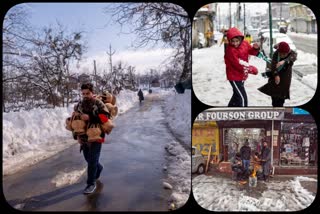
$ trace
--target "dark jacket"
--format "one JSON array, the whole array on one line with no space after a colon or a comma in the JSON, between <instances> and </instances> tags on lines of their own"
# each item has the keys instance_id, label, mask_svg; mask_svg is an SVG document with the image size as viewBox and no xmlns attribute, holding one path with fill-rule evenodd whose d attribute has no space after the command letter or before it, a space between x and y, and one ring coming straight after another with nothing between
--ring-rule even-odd
<instances>
[{"instance_id":1,"label":"dark jacket","mask_svg":"<svg viewBox=\"0 0 320 214\"><path fill-rule=\"evenodd\" d=\"M237 170L243 170L242 162L240 157L235 156L235 157L232 162L231 165L232 170L236 171Z\"/></svg>"},{"instance_id":2,"label":"dark jacket","mask_svg":"<svg viewBox=\"0 0 320 214\"><path fill-rule=\"evenodd\" d=\"M261 162L263 169L263 174L265 175L269 175L270 171L271 163L271 152L270 148L264 147L263 148L261 152Z\"/></svg>"},{"instance_id":3,"label":"dark jacket","mask_svg":"<svg viewBox=\"0 0 320 214\"><path fill-rule=\"evenodd\" d=\"M144 98L142 90L140 90L139 89L138 94L140 100L144 100Z\"/></svg>"},{"instance_id":4,"label":"dark jacket","mask_svg":"<svg viewBox=\"0 0 320 214\"><path fill-rule=\"evenodd\" d=\"M283 58L279 58L278 50L274 52L273 56L270 69L271 69L272 76L269 78L268 83L257 89L261 92L272 97L275 97L283 99L290 99L290 89L292 74L292 68L293 64L297 57L297 53L291 50L287 57ZM286 60L284 65L280 71L277 71L276 66L276 64L282 60ZM280 83L276 86L274 78L278 75L280 76Z\"/></svg>"},{"instance_id":5,"label":"dark jacket","mask_svg":"<svg viewBox=\"0 0 320 214\"><path fill-rule=\"evenodd\" d=\"M251 148L249 146L243 145L245 146L242 146L240 150L241 158L243 160L250 160L251 154Z\"/></svg>"},{"instance_id":6,"label":"dark jacket","mask_svg":"<svg viewBox=\"0 0 320 214\"><path fill-rule=\"evenodd\" d=\"M271 160L271 155L270 148L266 147L263 147L261 153L261 160L265 160L262 162L267 162Z\"/></svg>"},{"instance_id":7,"label":"dark jacket","mask_svg":"<svg viewBox=\"0 0 320 214\"><path fill-rule=\"evenodd\" d=\"M248 75L248 74L245 69L244 63L242 62L248 63L249 55L256 55L258 54L258 50L253 48L245 39L244 41L244 35L236 28L230 28L228 31L227 36L229 43L226 50L224 58L226 66L226 71L227 79L230 81L239 81L246 80ZM232 47L230 40L235 37L240 37L243 39L242 40L240 44L236 49L233 45Z\"/></svg>"}]
</instances>

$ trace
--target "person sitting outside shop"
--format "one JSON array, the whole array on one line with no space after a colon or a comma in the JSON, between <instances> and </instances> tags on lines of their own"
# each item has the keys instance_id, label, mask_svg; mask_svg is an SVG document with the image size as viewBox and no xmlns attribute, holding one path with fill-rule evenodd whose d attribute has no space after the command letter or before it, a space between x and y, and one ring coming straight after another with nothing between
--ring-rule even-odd
<instances>
[{"instance_id":1,"label":"person sitting outside shop","mask_svg":"<svg viewBox=\"0 0 320 214\"><path fill-rule=\"evenodd\" d=\"M238 152L235 157L231 164L232 170L235 175L236 180L239 181L243 180L244 179L244 175L245 171L243 167L241 158L241 154Z\"/></svg>"}]
</instances>

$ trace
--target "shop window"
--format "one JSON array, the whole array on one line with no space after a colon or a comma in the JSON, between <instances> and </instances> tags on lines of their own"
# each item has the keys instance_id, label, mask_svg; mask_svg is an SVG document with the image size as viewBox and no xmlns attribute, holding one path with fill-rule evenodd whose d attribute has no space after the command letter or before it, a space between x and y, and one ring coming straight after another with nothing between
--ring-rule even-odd
<instances>
[{"instance_id":1,"label":"shop window","mask_svg":"<svg viewBox=\"0 0 320 214\"><path fill-rule=\"evenodd\" d=\"M260 153L262 148L262 141L265 137L265 129L261 128L225 128L223 131L223 144L228 146L228 161L232 161L232 160L237 152L240 152L241 147L243 146L246 140L247 138L248 140L250 148L251 146L252 155L256 152Z\"/></svg>"},{"instance_id":2,"label":"shop window","mask_svg":"<svg viewBox=\"0 0 320 214\"><path fill-rule=\"evenodd\" d=\"M280 156L280 162L282 166L316 166L317 146L317 131L316 124L312 123L289 123L281 122L281 132L280 139L281 137Z\"/></svg>"}]
</instances>

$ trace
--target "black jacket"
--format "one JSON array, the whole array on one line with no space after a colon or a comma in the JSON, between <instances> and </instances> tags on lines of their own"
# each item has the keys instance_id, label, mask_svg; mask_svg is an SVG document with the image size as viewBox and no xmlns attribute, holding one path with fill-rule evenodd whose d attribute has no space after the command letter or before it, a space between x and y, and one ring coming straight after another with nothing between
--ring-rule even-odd
<instances>
[{"instance_id":1,"label":"black jacket","mask_svg":"<svg viewBox=\"0 0 320 214\"><path fill-rule=\"evenodd\" d=\"M251 148L249 146L243 145L245 146L242 146L240 150L241 158L243 160L250 160L251 154Z\"/></svg>"},{"instance_id":2,"label":"black jacket","mask_svg":"<svg viewBox=\"0 0 320 214\"><path fill-rule=\"evenodd\" d=\"M138 94L140 100L144 100L143 92L140 90L139 89Z\"/></svg>"},{"instance_id":3,"label":"black jacket","mask_svg":"<svg viewBox=\"0 0 320 214\"><path fill-rule=\"evenodd\" d=\"M271 157L270 148L266 147L263 147L261 151L261 160L270 161L271 159Z\"/></svg>"},{"instance_id":4,"label":"black jacket","mask_svg":"<svg viewBox=\"0 0 320 214\"><path fill-rule=\"evenodd\" d=\"M287 57L283 58L279 57L278 51L276 51L273 55L272 61L271 64L271 70L272 76L269 78L268 83L257 89L261 92L272 97L275 97L285 99L290 99L290 89L292 74L292 68L293 64L297 57L297 53L291 50ZM280 71L277 71L276 66L276 64L284 59L285 63L283 67L282 67ZM280 77L280 84L276 85L274 80L277 75Z\"/></svg>"}]
</instances>

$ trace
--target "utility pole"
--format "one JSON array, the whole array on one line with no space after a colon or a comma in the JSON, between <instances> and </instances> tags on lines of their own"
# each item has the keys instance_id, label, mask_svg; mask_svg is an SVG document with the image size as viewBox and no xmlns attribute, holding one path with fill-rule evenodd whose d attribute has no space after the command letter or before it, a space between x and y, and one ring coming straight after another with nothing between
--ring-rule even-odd
<instances>
[{"instance_id":1,"label":"utility pole","mask_svg":"<svg viewBox=\"0 0 320 214\"><path fill-rule=\"evenodd\" d=\"M279 27L283 26L282 25L282 3L280 3L280 23L279 21L280 25Z\"/></svg>"},{"instance_id":2,"label":"utility pole","mask_svg":"<svg viewBox=\"0 0 320 214\"><path fill-rule=\"evenodd\" d=\"M245 7L245 3L243 3L244 11L244 20L243 18L244 22L244 33L246 33L246 14Z\"/></svg>"},{"instance_id":3,"label":"utility pole","mask_svg":"<svg viewBox=\"0 0 320 214\"><path fill-rule=\"evenodd\" d=\"M229 17L230 15L229 24L229 30L232 26L232 22L231 11L231 2L229 2Z\"/></svg>"},{"instance_id":4,"label":"utility pole","mask_svg":"<svg viewBox=\"0 0 320 214\"><path fill-rule=\"evenodd\" d=\"M94 59L93 63L94 61L94 74L95 86L95 90L97 90L97 77L96 66L96 62Z\"/></svg>"},{"instance_id":5,"label":"utility pole","mask_svg":"<svg viewBox=\"0 0 320 214\"><path fill-rule=\"evenodd\" d=\"M219 26L218 29L220 32L221 28L221 22L220 11L220 7L218 4L218 22Z\"/></svg>"},{"instance_id":6,"label":"utility pole","mask_svg":"<svg viewBox=\"0 0 320 214\"><path fill-rule=\"evenodd\" d=\"M238 5L237 14L237 25L235 25L239 28L237 29L240 29L241 17L241 4L239 1Z\"/></svg>"},{"instance_id":7,"label":"utility pole","mask_svg":"<svg viewBox=\"0 0 320 214\"><path fill-rule=\"evenodd\" d=\"M115 53L115 49L114 51L112 51L111 44L109 46L109 52L107 52L108 57L109 55L109 59L110 69L111 77L113 77L113 80L111 86L111 94L113 91L113 84L114 84L116 79L116 75L114 74L113 74L112 59L112 55L116 54Z\"/></svg>"},{"instance_id":8,"label":"utility pole","mask_svg":"<svg viewBox=\"0 0 320 214\"><path fill-rule=\"evenodd\" d=\"M272 58L273 52L273 43L272 28L272 15L271 2L269 2L269 21L270 37L270 56L268 57Z\"/></svg>"}]
</instances>

